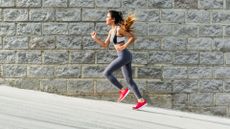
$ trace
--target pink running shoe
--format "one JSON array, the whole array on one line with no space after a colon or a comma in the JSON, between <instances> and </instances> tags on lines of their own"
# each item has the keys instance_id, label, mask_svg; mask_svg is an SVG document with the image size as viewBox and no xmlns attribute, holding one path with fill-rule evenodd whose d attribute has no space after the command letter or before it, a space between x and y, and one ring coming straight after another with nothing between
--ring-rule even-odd
<instances>
[{"instance_id":1,"label":"pink running shoe","mask_svg":"<svg viewBox=\"0 0 230 129\"><path fill-rule=\"evenodd\" d=\"M134 110L138 110L147 105L147 100L146 102L145 98L143 102L138 102L135 107L133 107Z\"/></svg>"},{"instance_id":2,"label":"pink running shoe","mask_svg":"<svg viewBox=\"0 0 230 129\"><path fill-rule=\"evenodd\" d=\"M124 91L121 91L120 89L119 93L120 95L118 99L118 102L121 102L124 98L125 100L125 98L128 94L130 91L127 87Z\"/></svg>"}]
</instances>

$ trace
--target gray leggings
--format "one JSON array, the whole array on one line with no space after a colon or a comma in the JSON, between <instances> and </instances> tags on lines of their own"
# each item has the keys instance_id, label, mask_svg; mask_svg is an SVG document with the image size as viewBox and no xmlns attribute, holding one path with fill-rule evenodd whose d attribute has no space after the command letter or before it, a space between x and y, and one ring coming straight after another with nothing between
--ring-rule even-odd
<instances>
[{"instance_id":1,"label":"gray leggings","mask_svg":"<svg viewBox=\"0 0 230 129\"><path fill-rule=\"evenodd\" d=\"M113 85L119 89L122 89L123 86L120 83L114 76L112 73L120 68L122 69L122 71L123 75L132 91L133 91L135 95L138 99L142 98L142 97L138 88L135 82L133 81L132 74L131 64L132 60L132 54L127 50L129 49L124 49L123 51L119 52L117 52L118 57L109 64L106 68L103 73Z\"/></svg>"}]
</instances>

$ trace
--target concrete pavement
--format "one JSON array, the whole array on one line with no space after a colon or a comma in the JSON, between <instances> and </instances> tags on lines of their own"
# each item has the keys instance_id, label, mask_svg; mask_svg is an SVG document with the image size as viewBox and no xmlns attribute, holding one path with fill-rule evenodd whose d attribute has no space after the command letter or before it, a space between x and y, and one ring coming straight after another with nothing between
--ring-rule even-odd
<instances>
[{"instance_id":1,"label":"concrete pavement","mask_svg":"<svg viewBox=\"0 0 230 129\"><path fill-rule=\"evenodd\" d=\"M106 101L93 100L63 96L36 91L15 88L1 85L0 88L0 129L230 129L230 119L218 117L202 115L166 109L156 108L147 106L140 111L135 111L130 108L134 105Z\"/></svg>"}]
</instances>

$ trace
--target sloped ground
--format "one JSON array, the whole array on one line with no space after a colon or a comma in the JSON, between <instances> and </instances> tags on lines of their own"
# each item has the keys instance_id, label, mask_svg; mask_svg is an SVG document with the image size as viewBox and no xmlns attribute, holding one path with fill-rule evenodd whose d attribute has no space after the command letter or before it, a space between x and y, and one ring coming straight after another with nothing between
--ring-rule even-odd
<instances>
[{"instance_id":1,"label":"sloped ground","mask_svg":"<svg viewBox=\"0 0 230 129\"><path fill-rule=\"evenodd\" d=\"M86 99L69 97L35 91L20 89L4 86L0 86L0 129L230 129L230 119L225 118L201 115L157 108L150 107L146 107L139 111L135 111L130 108L134 105L128 104Z\"/></svg>"}]
</instances>

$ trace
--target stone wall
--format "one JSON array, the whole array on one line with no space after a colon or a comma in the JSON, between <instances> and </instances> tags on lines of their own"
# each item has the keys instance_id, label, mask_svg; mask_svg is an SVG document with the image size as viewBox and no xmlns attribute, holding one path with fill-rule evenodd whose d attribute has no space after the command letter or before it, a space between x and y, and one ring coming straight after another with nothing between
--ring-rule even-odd
<instances>
[{"instance_id":1,"label":"stone wall","mask_svg":"<svg viewBox=\"0 0 230 129\"><path fill-rule=\"evenodd\" d=\"M128 48L133 52L133 76L145 98L149 100L150 105L157 107L170 108L206 114L220 115L230 117L230 54L229 50L230 34L230 0L0 0L0 67L1 83L6 83L12 86L72 96L81 96L94 99L100 99L112 101L116 101L118 96L117 91L105 78L101 73L105 68L116 56L112 43L108 49L101 48L90 38L90 32L96 30L101 38L105 38L109 28L105 24L105 19L108 9L114 9L124 11L125 15L130 12L134 12L138 19L135 26L137 41ZM120 71L114 73L125 86L126 84ZM135 98L132 93L124 102L135 103Z\"/></svg>"}]
</instances>

